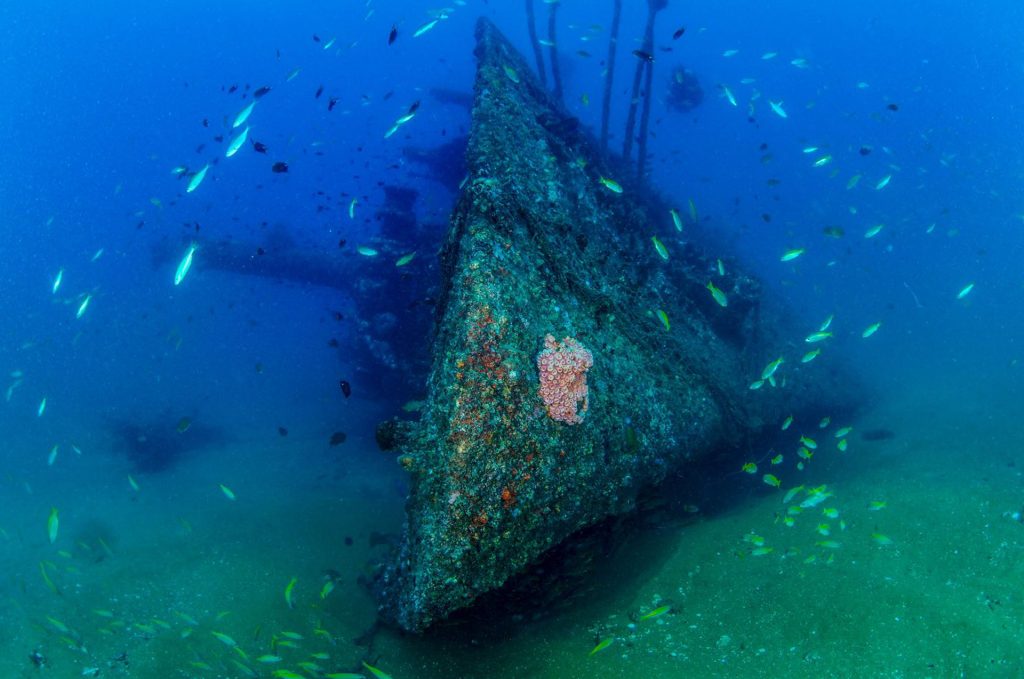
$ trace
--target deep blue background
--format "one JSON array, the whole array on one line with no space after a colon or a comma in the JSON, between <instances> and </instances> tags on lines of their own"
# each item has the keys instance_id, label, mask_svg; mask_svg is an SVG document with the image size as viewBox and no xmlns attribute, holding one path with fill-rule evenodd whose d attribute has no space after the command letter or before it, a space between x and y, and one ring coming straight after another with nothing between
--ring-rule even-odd
<instances>
[{"instance_id":1,"label":"deep blue background","mask_svg":"<svg viewBox=\"0 0 1024 679\"><path fill-rule=\"evenodd\" d=\"M4 161L0 181L0 369L26 372L0 422L9 442L24 441L43 455L53 440L82 440L103 417L196 411L264 428L282 408L328 429L340 415L335 376L345 369L325 347L324 310L344 303L336 291L301 289L204 271L201 250L184 286L172 286L174 261L153 268L152 247L169 239L183 255L191 233L182 225L200 222L206 236L259 237L261 223L282 224L302 243L351 259L334 244L372 239L376 224L366 218L384 199L376 183L409 180L421 190L420 220L444 221L452 196L434 183L410 178L400 148L439 144L469 125L465 112L430 99L430 87L472 88L472 28L477 15L489 16L525 50L527 43L522 3L470 0L419 39L411 35L430 18L427 2L167 3L4 3L0 10L0 145ZM1017 364L1024 199L1021 189L1022 11L1017 3L674 2L659 16L656 58L651 179L685 212L687 199L750 268L801 312L809 332L835 312L836 346L888 388L928 371L980 376ZM611 3L565 2L559 13L559 44L568 108L591 127L598 122ZM212 140L248 102L231 84L274 87L250 117L251 135L271 148L266 158L246 148L229 160ZM646 3L626 1L617 72L615 129L620 131ZM704 104L689 115L667 112L661 102L670 68L680 62L697 72L706 94ZM194 169L220 156L203 185L189 196L170 170L182 164ZM417 99L423 102L418 116L388 141L383 132ZM795 263L780 263L778 257L790 246L808 249ZM881 319L884 328L868 343L859 338L862 328ZM95 295L84 319L73 318L84 293ZM330 193L332 209L318 214L316 191ZM58 269L67 270L59 295L49 290ZM767 101L784 101L787 120L770 112ZM719 93L723 83L740 99L735 109ZM821 235L826 225L845 229L842 240ZM270 173L275 159L290 163L288 175ZM881 221L887 227L871 241L862 232ZM345 214L351 196L359 196L356 221ZM49 401L47 418L34 418L41 397ZM956 292L973 280L978 286L965 301ZM825 152L835 159L825 168L810 167ZM392 23L400 30L395 45L385 44ZM254 378L256 361L267 364L266 377ZM803 353L802 333L786 351ZM873 186L888 173L892 183L879 192ZM854 191L844 186L857 173L864 176ZM537 2L544 35L548 7ZM671 33L685 24L687 34L673 43ZM650 227L667 240L666 223Z\"/></svg>"}]
</instances>

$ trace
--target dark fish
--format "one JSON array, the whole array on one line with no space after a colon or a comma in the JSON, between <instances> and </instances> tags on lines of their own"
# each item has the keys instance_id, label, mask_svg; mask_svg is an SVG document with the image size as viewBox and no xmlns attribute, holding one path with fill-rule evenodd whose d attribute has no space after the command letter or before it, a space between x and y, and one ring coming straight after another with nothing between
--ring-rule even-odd
<instances>
[{"instance_id":1,"label":"dark fish","mask_svg":"<svg viewBox=\"0 0 1024 679\"><path fill-rule=\"evenodd\" d=\"M312 37L313 41L318 43L321 41L319 36L315 34Z\"/></svg>"},{"instance_id":2,"label":"dark fish","mask_svg":"<svg viewBox=\"0 0 1024 679\"><path fill-rule=\"evenodd\" d=\"M335 311L331 313L336 321L340 321L344 320L344 315L341 313L343 312Z\"/></svg>"},{"instance_id":3,"label":"dark fish","mask_svg":"<svg viewBox=\"0 0 1024 679\"><path fill-rule=\"evenodd\" d=\"M255 151L263 154L267 153L268 147L264 144L260 142L253 140L252 143Z\"/></svg>"},{"instance_id":4,"label":"dark fish","mask_svg":"<svg viewBox=\"0 0 1024 679\"><path fill-rule=\"evenodd\" d=\"M214 141L218 143L224 142L223 141L224 137L222 136L224 135L218 135L214 137Z\"/></svg>"},{"instance_id":5,"label":"dark fish","mask_svg":"<svg viewBox=\"0 0 1024 679\"><path fill-rule=\"evenodd\" d=\"M258 247L256 251L257 255L261 256L265 254L265 252L264 248L260 247Z\"/></svg>"},{"instance_id":6,"label":"dark fish","mask_svg":"<svg viewBox=\"0 0 1024 679\"><path fill-rule=\"evenodd\" d=\"M208 118L204 118L202 122L202 124L204 128L208 128L209 127L209 123Z\"/></svg>"},{"instance_id":7,"label":"dark fish","mask_svg":"<svg viewBox=\"0 0 1024 679\"><path fill-rule=\"evenodd\" d=\"M348 381L344 380L340 380L339 384L342 392L346 399L351 396L351 387Z\"/></svg>"},{"instance_id":8,"label":"dark fish","mask_svg":"<svg viewBox=\"0 0 1024 679\"><path fill-rule=\"evenodd\" d=\"M332 97L329 99L327 111L332 111L336 105L338 101L338 99L334 97Z\"/></svg>"},{"instance_id":9,"label":"dark fish","mask_svg":"<svg viewBox=\"0 0 1024 679\"><path fill-rule=\"evenodd\" d=\"M331 338L328 342L328 346L334 348L338 348L340 345L339 341L335 338Z\"/></svg>"},{"instance_id":10,"label":"dark fish","mask_svg":"<svg viewBox=\"0 0 1024 679\"><path fill-rule=\"evenodd\" d=\"M234 84L228 88L228 93L233 93L238 90L238 86L237 84Z\"/></svg>"},{"instance_id":11,"label":"dark fish","mask_svg":"<svg viewBox=\"0 0 1024 679\"><path fill-rule=\"evenodd\" d=\"M761 216L762 220L767 223L771 222L772 217L771 216L771 215L767 213L763 213Z\"/></svg>"},{"instance_id":12,"label":"dark fish","mask_svg":"<svg viewBox=\"0 0 1024 679\"><path fill-rule=\"evenodd\" d=\"M889 103L886 108L891 111L895 112L899 110L899 106L898 105L894 103Z\"/></svg>"},{"instance_id":13,"label":"dark fish","mask_svg":"<svg viewBox=\"0 0 1024 679\"><path fill-rule=\"evenodd\" d=\"M829 237L838 239L843 237L845 233L841 227L835 226L828 226L823 229L823 234Z\"/></svg>"},{"instance_id":14,"label":"dark fish","mask_svg":"<svg viewBox=\"0 0 1024 679\"><path fill-rule=\"evenodd\" d=\"M278 432L281 437L285 437L288 435L288 431L286 427L279 426L278 428Z\"/></svg>"},{"instance_id":15,"label":"dark fish","mask_svg":"<svg viewBox=\"0 0 1024 679\"><path fill-rule=\"evenodd\" d=\"M389 46L394 43L398 35L397 26L393 24L389 33L387 43Z\"/></svg>"},{"instance_id":16,"label":"dark fish","mask_svg":"<svg viewBox=\"0 0 1024 679\"><path fill-rule=\"evenodd\" d=\"M271 91L271 87L267 86L262 86L255 90L253 94L254 98L259 99L261 98Z\"/></svg>"},{"instance_id":17,"label":"dark fish","mask_svg":"<svg viewBox=\"0 0 1024 679\"><path fill-rule=\"evenodd\" d=\"M345 247L347 240L343 238L344 239L340 239L338 243L338 247L341 248Z\"/></svg>"},{"instance_id":18,"label":"dark fish","mask_svg":"<svg viewBox=\"0 0 1024 679\"><path fill-rule=\"evenodd\" d=\"M869 146L862 146L859 150L859 154L862 156L866 156L870 154L872 152L872 148Z\"/></svg>"},{"instance_id":19,"label":"dark fish","mask_svg":"<svg viewBox=\"0 0 1024 679\"><path fill-rule=\"evenodd\" d=\"M420 105L420 100L417 100L410 106L408 110L408 114L412 114L416 112L418 109Z\"/></svg>"},{"instance_id":20,"label":"dark fish","mask_svg":"<svg viewBox=\"0 0 1024 679\"><path fill-rule=\"evenodd\" d=\"M272 168L272 172L277 173L287 173L289 168L287 163L283 161L278 161L273 164Z\"/></svg>"},{"instance_id":21,"label":"dark fish","mask_svg":"<svg viewBox=\"0 0 1024 679\"><path fill-rule=\"evenodd\" d=\"M330 446L336 446L345 443L347 438L347 434L343 432L336 432L332 434L329 442Z\"/></svg>"},{"instance_id":22,"label":"dark fish","mask_svg":"<svg viewBox=\"0 0 1024 679\"><path fill-rule=\"evenodd\" d=\"M325 87L321 84L318 88L315 93L315 98L317 98L318 99L321 95Z\"/></svg>"},{"instance_id":23,"label":"dark fish","mask_svg":"<svg viewBox=\"0 0 1024 679\"><path fill-rule=\"evenodd\" d=\"M344 539L344 544L347 546L352 546L353 544L353 538L350 536L345 536Z\"/></svg>"},{"instance_id":24,"label":"dark fish","mask_svg":"<svg viewBox=\"0 0 1024 679\"><path fill-rule=\"evenodd\" d=\"M654 62L654 56L647 52L640 50L633 50L632 54L648 62Z\"/></svg>"},{"instance_id":25,"label":"dark fish","mask_svg":"<svg viewBox=\"0 0 1024 679\"><path fill-rule=\"evenodd\" d=\"M257 374L262 374L264 369L263 363L259 362L258 361L255 365L255 370Z\"/></svg>"},{"instance_id":26,"label":"dark fish","mask_svg":"<svg viewBox=\"0 0 1024 679\"><path fill-rule=\"evenodd\" d=\"M673 34L673 40L676 40L683 36L686 30L686 27L679 27Z\"/></svg>"},{"instance_id":27,"label":"dark fish","mask_svg":"<svg viewBox=\"0 0 1024 679\"><path fill-rule=\"evenodd\" d=\"M178 433L184 433L188 431L191 427L192 423L189 417L182 417L179 421L176 427Z\"/></svg>"}]
</instances>

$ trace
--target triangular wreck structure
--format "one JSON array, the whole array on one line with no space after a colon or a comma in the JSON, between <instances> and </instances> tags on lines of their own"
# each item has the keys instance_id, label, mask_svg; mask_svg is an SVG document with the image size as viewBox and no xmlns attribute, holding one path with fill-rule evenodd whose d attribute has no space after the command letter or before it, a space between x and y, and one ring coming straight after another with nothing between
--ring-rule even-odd
<instances>
[{"instance_id":1,"label":"triangular wreck structure","mask_svg":"<svg viewBox=\"0 0 1024 679\"><path fill-rule=\"evenodd\" d=\"M420 420L397 446L412 483L405 533L395 560L377 577L383 615L409 630L421 630L497 587L575 532L633 508L639 493L692 460L722 447L742 445L792 413L843 409L834 396L844 392L822 359L803 366L795 355L758 391L749 387L778 354L804 350L791 344L803 333L785 325L756 282L732 265L723 273L691 243L690 224L679 234L667 207L627 184L577 125L547 96L522 58L489 21L480 20L477 30L478 69L467 160L470 175L453 215L443 255L444 294L439 304L429 395Z\"/></svg>"}]
</instances>

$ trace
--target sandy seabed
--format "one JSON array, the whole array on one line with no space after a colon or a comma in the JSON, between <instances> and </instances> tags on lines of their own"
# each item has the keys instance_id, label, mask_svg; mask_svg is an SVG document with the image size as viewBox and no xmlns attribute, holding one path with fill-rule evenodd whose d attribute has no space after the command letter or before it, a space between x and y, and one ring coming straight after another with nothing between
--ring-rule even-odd
<instances>
[{"instance_id":1,"label":"sandy seabed","mask_svg":"<svg viewBox=\"0 0 1024 679\"><path fill-rule=\"evenodd\" d=\"M1024 509L1024 464L1014 392L991 385L966 395L962 383L915 384L873 405L852 423L793 423L793 441L802 433L815 438L820 446L802 472L794 469L795 450L779 449L787 460L774 468L764 459L757 475L730 472L697 487L692 498L676 498L699 509L631 536L594 574L587 593L555 613L513 626L497 620L493 630L442 630L420 638L381 629L374 638L370 659L395 679L538 677L919 677L1024 675L1024 526L1007 514ZM96 667L101 677L269 677L282 668L310 677L358 670L367 648L354 643L374 623L375 605L361 583L371 559L384 551L370 535L396 534L402 522L402 471L358 437L333 459L284 456L240 443L186 461L169 473L136 476L138 491L130 487L124 462L113 457L73 460L47 477L3 480L0 676L84 676ZM788 507L807 497L805 489L784 504L787 489L824 485L834 495L785 521ZM54 545L47 540L46 521L51 505L60 507L60 533ZM847 452L835 450L834 430L852 425ZM761 473L770 469L783 482L778 490L762 484ZM889 429L891 438L863 440L863 431ZM36 668L28 656L37 650L49 668ZM283 593L294 577L291 608ZM607 638L613 642L591 656L595 644ZM328 579L336 579L334 590L320 596ZM235 501L220 492L221 482L233 490ZM662 605L668 612L641 620Z\"/></svg>"}]
</instances>

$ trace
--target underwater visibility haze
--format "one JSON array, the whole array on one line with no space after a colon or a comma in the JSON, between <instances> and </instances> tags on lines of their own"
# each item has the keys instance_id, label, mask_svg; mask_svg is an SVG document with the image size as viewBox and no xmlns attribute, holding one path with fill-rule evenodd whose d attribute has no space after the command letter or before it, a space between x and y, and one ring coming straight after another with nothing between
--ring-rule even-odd
<instances>
[{"instance_id":1,"label":"underwater visibility haze","mask_svg":"<svg viewBox=\"0 0 1024 679\"><path fill-rule=\"evenodd\" d=\"M1024 10L1017 3L614 0L337 0L288 3L5 2L0 9L0 235L0 451L0 677L472 677L1024 677L1024 389L1022 385L1024 179Z\"/></svg>"}]
</instances>

